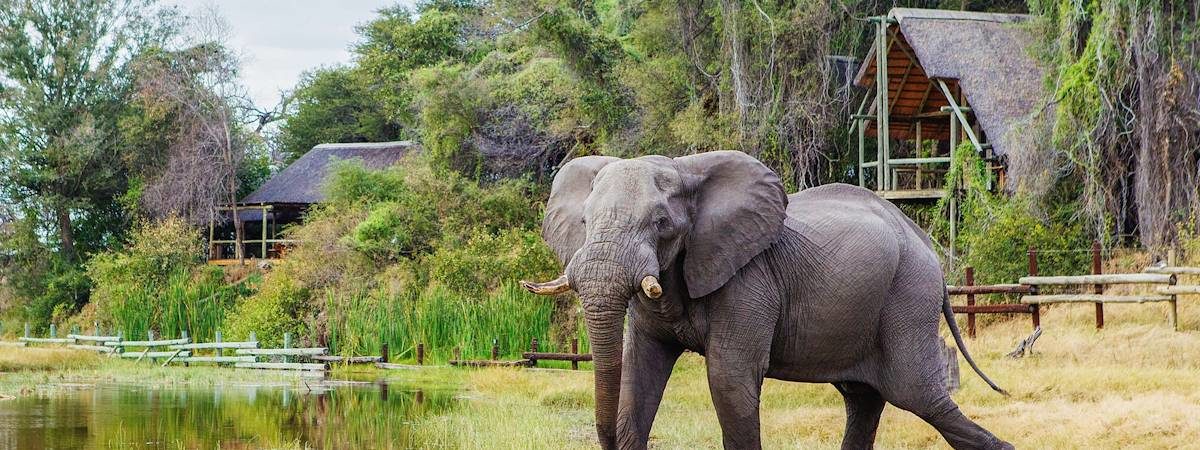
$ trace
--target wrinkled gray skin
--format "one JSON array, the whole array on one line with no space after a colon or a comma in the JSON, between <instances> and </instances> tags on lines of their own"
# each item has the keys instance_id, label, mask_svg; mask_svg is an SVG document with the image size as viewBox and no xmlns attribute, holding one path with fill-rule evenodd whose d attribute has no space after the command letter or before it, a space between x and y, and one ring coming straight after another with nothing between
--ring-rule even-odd
<instances>
[{"instance_id":1,"label":"wrinkled gray skin","mask_svg":"<svg viewBox=\"0 0 1200 450\"><path fill-rule=\"evenodd\" d=\"M542 233L564 266L567 278L582 300L595 363L596 425L602 448L645 448L652 423L674 363L685 348L705 356L710 389L727 448L759 448L759 396L764 377L793 381L831 383L844 395L848 417L842 448L871 448L885 400L930 422L955 448L1012 448L963 415L947 393L938 322L949 313L939 262L926 235L894 206L866 190L848 185L826 185L786 196L777 175L752 157L739 152L714 152L671 159L655 156L626 160L607 157L582 157L567 163L555 178ZM664 294L652 300L637 286L645 275L658 276ZM962 349L956 326L951 328Z\"/></svg>"}]
</instances>

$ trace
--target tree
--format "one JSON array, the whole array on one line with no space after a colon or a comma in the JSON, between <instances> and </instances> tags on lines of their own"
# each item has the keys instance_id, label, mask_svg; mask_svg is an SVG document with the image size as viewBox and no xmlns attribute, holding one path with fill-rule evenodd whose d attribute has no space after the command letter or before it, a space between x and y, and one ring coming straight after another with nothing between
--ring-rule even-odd
<instances>
[{"instance_id":1,"label":"tree","mask_svg":"<svg viewBox=\"0 0 1200 450\"><path fill-rule=\"evenodd\" d=\"M287 162L297 159L317 144L333 142L364 142L393 140L402 136L399 125L382 115L382 106L360 72L350 68L324 68L305 74L294 94L295 110L286 118L278 136L278 149Z\"/></svg>"},{"instance_id":2,"label":"tree","mask_svg":"<svg viewBox=\"0 0 1200 450\"><path fill-rule=\"evenodd\" d=\"M127 190L128 180L117 145L116 122L133 85L128 64L145 49L165 41L177 31L177 18L172 10L155 8L151 0L55 0L37 1L3 0L0 9L0 131L4 145L0 152L0 179L8 199L25 205L24 212L46 216L53 225L42 225L47 235L57 236L57 252L68 264L77 260L77 229L79 222L96 225L83 250L90 251L103 244L113 230L121 230L125 217L115 199Z\"/></svg>"}]
</instances>

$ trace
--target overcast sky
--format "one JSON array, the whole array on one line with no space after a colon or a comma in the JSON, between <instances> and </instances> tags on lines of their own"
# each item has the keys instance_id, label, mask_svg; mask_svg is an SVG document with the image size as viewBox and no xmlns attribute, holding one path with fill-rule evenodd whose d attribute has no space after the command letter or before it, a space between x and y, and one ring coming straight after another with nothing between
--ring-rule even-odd
<instances>
[{"instance_id":1,"label":"overcast sky","mask_svg":"<svg viewBox=\"0 0 1200 450\"><path fill-rule=\"evenodd\" d=\"M228 44L244 56L242 78L256 104L269 108L278 101L280 91L292 88L304 71L323 66L330 66L350 62L349 48L356 41L355 26L371 19L380 8L398 3L411 5L414 0L164 0L165 4L180 5L186 14L215 7L228 24L231 34Z\"/></svg>"}]
</instances>

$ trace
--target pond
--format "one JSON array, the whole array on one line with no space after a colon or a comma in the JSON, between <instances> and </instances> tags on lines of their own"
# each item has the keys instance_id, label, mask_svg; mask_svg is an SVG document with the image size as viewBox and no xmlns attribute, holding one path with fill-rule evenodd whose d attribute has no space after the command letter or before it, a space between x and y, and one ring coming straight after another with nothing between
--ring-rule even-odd
<instances>
[{"instance_id":1,"label":"pond","mask_svg":"<svg viewBox=\"0 0 1200 450\"><path fill-rule=\"evenodd\" d=\"M453 407L455 392L447 388L429 390L395 384L325 382L317 385L287 386L240 385L147 387L135 385L103 384L80 386L55 395L26 397L0 402L0 448L26 449L177 448L191 449L244 448L407 448L420 445L411 440L414 423Z\"/></svg>"}]
</instances>

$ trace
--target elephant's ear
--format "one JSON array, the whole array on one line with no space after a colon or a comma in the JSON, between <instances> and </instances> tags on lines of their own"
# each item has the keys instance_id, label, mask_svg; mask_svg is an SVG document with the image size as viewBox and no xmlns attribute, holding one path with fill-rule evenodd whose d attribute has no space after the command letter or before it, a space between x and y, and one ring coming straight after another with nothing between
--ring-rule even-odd
<instances>
[{"instance_id":1,"label":"elephant's ear","mask_svg":"<svg viewBox=\"0 0 1200 450\"><path fill-rule=\"evenodd\" d=\"M586 156L571 160L562 167L554 178L550 196L546 206L545 216L542 227L542 236L555 253L564 268L568 265L575 252L582 246L586 233L583 213L584 203L592 191L593 179L604 166L620 159L615 157L593 156Z\"/></svg>"},{"instance_id":2,"label":"elephant's ear","mask_svg":"<svg viewBox=\"0 0 1200 450\"><path fill-rule=\"evenodd\" d=\"M787 197L777 174L753 157L738 151L716 151L677 158L676 162L693 193L692 227L685 241L684 274L690 297L697 298L707 295L721 287L743 266L773 243L779 236L785 217Z\"/></svg>"}]
</instances>

